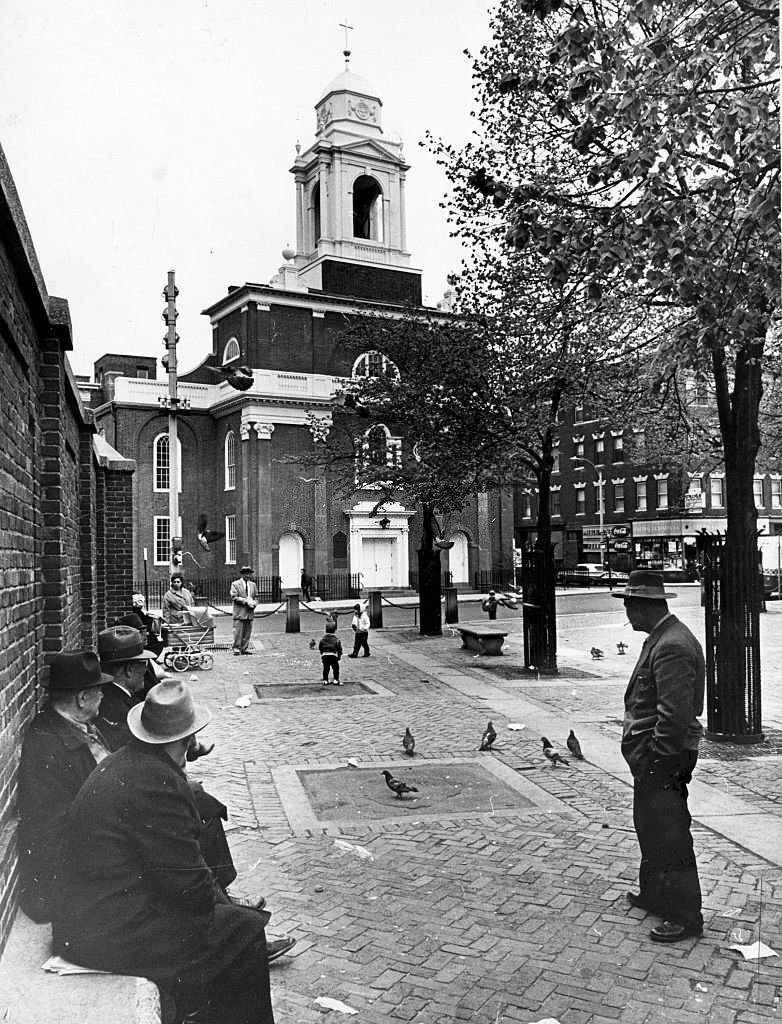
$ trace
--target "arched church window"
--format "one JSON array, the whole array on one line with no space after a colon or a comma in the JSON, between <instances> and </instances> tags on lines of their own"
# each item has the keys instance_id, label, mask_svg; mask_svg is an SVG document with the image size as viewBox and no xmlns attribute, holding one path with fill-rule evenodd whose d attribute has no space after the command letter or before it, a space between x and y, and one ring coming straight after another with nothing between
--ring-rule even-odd
<instances>
[{"instance_id":1,"label":"arched church window","mask_svg":"<svg viewBox=\"0 0 782 1024\"><path fill-rule=\"evenodd\" d=\"M225 490L231 490L235 489L236 483L236 437L234 431L230 431L226 434L224 446L224 466L225 470L224 477L225 482L224 487Z\"/></svg>"},{"instance_id":2,"label":"arched church window","mask_svg":"<svg viewBox=\"0 0 782 1024\"><path fill-rule=\"evenodd\" d=\"M357 238L382 241L382 191L377 181L372 177L365 175L360 175L353 184L353 236Z\"/></svg>"},{"instance_id":3,"label":"arched church window","mask_svg":"<svg viewBox=\"0 0 782 1024\"><path fill-rule=\"evenodd\" d=\"M313 234L313 248L317 247L321 236L321 220L320 197L320 185L318 182L312 190L311 197L312 220Z\"/></svg>"},{"instance_id":4,"label":"arched church window","mask_svg":"<svg viewBox=\"0 0 782 1024\"><path fill-rule=\"evenodd\" d=\"M226 364L240 357L240 347L238 341L235 337L231 337L226 344L224 349L222 363Z\"/></svg>"},{"instance_id":5,"label":"arched church window","mask_svg":"<svg viewBox=\"0 0 782 1024\"><path fill-rule=\"evenodd\" d=\"M398 370L395 364L380 352L373 350L359 356L355 362L352 371L352 377L378 377L383 376L398 377Z\"/></svg>"},{"instance_id":6,"label":"arched church window","mask_svg":"<svg viewBox=\"0 0 782 1024\"><path fill-rule=\"evenodd\" d=\"M169 437L167 433L156 436L153 444L153 491L168 491L170 487L170 460ZM177 438L177 468L178 492L182 491L182 449L181 440Z\"/></svg>"},{"instance_id":7,"label":"arched church window","mask_svg":"<svg viewBox=\"0 0 782 1024\"><path fill-rule=\"evenodd\" d=\"M332 544L333 559L335 568L345 568L347 564L348 554L348 542L347 535L342 531L338 531L333 535Z\"/></svg>"}]
</instances>

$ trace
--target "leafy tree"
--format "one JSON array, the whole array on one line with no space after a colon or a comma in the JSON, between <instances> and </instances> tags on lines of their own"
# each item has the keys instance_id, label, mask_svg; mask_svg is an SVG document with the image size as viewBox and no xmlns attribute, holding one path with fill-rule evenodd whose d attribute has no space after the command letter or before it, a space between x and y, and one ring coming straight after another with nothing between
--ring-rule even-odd
<instances>
[{"instance_id":1,"label":"leafy tree","mask_svg":"<svg viewBox=\"0 0 782 1024\"><path fill-rule=\"evenodd\" d=\"M494 17L494 40L476 60L476 76L484 98L480 121L494 126L495 150L502 151L497 125L512 142L510 158L474 164L464 182L507 216L506 243L539 259L547 276L569 301L577 281L595 307L632 285L635 302L668 315L670 330L656 352L661 383L684 372L709 375L715 397L726 483L727 537L717 674L729 685L745 676L744 628L747 615L754 616L755 542L754 469L760 443L759 417L765 376L778 362L780 350L769 334L779 295L779 136L777 7L743 0L629 0L502 0ZM723 698L743 706L741 684Z\"/></svg>"}]
</instances>

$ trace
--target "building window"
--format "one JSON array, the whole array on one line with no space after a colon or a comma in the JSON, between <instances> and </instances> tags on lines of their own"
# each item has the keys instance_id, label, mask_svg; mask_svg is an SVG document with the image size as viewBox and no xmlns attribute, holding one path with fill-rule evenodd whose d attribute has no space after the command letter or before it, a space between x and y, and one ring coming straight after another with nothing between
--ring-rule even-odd
<instances>
[{"instance_id":1,"label":"building window","mask_svg":"<svg viewBox=\"0 0 782 1024\"><path fill-rule=\"evenodd\" d=\"M575 405L574 414L574 422L580 422L584 420L584 405L581 403Z\"/></svg>"},{"instance_id":2,"label":"building window","mask_svg":"<svg viewBox=\"0 0 782 1024\"><path fill-rule=\"evenodd\" d=\"M170 464L169 437L167 433L156 436L153 446L153 491L168 491L170 487ZM178 467L177 465L178 491L182 491L182 448L181 441L177 438Z\"/></svg>"},{"instance_id":3,"label":"building window","mask_svg":"<svg viewBox=\"0 0 782 1024\"><path fill-rule=\"evenodd\" d=\"M532 519L532 506L531 495L529 492L525 492L522 497L523 503L523 518L528 519Z\"/></svg>"},{"instance_id":4,"label":"building window","mask_svg":"<svg viewBox=\"0 0 782 1024\"><path fill-rule=\"evenodd\" d=\"M154 517L154 563L157 565L165 565L169 564L171 556L169 517Z\"/></svg>"},{"instance_id":5,"label":"building window","mask_svg":"<svg viewBox=\"0 0 782 1024\"><path fill-rule=\"evenodd\" d=\"M317 182L312 190L311 197L312 222L313 230L313 249L317 247L321 236L321 220L320 197L320 184Z\"/></svg>"},{"instance_id":6,"label":"building window","mask_svg":"<svg viewBox=\"0 0 782 1024\"><path fill-rule=\"evenodd\" d=\"M696 379L694 382L694 394L693 396L695 405L707 405L709 401L708 388L706 382L701 379Z\"/></svg>"},{"instance_id":7,"label":"building window","mask_svg":"<svg viewBox=\"0 0 782 1024\"><path fill-rule=\"evenodd\" d=\"M614 510L617 512L625 512L625 502L624 481L613 481L614 495Z\"/></svg>"},{"instance_id":8,"label":"building window","mask_svg":"<svg viewBox=\"0 0 782 1024\"><path fill-rule=\"evenodd\" d=\"M553 463L552 468L553 473L560 473L560 443L558 439L557 441L553 443L552 454Z\"/></svg>"},{"instance_id":9,"label":"building window","mask_svg":"<svg viewBox=\"0 0 782 1024\"><path fill-rule=\"evenodd\" d=\"M225 529L226 541L225 558L226 564L236 564L236 515L225 515Z\"/></svg>"},{"instance_id":10,"label":"building window","mask_svg":"<svg viewBox=\"0 0 782 1024\"><path fill-rule=\"evenodd\" d=\"M395 364L380 352L374 350L361 354L354 364L352 372L352 377L398 377L398 370Z\"/></svg>"},{"instance_id":11,"label":"building window","mask_svg":"<svg viewBox=\"0 0 782 1024\"><path fill-rule=\"evenodd\" d=\"M771 476L771 507L775 509L782 508L782 478Z\"/></svg>"},{"instance_id":12,"label":"building window","mask_svg":"<svg viewBox=\"0 0 782 1024\"><path fill-rule=\"evenodd\" d=\"M710 499L712 508L720 508L724 507L724 478L717 476L710 476Z\"/></svg>"},{"instance_id":13,"label":"building window","mask_svg":"<svg viewBox=\"0 0 782 1024\"><path fill-rule=\"evenodd\" d=\"M226 364L240 357L240 347L236 337L231 337L226 344L224 348L222 363Z\"/></svg>"},{"instance_id":14,"label":"building window","mask_svg":"<svg viewBox=\"0 0 782 1024\"><path fill-rule=\"evenodd\" d=\"M136 371L136 375L137 379L149 379L149 372L148 368L144 367L138 367Z\"/></svg>"},{"instance_id":15,"label":"building window","mask_svg":"<svg viewBox=\"0 0 782 1024\"><path fill-rule=\"evenodd\" d=\"M756 507L761 508L764 506L763 478L756 477L753 481L753 485L754 499Z\"/></svg>"},{"instance_id":16,"label":"building window","mask_svg":"<svg viewBox=\"0 0 782 1024\"><path fill-rule=\"evenodd\" d=\"M391 437L387 428L381 424L377 424L369 429L364 436L364 460L366 466L381 466L396 467L401 463L401 439Z\"/></svg>"},{"instance_id":17,"label":"building window","mask_svg":"<svg viewBox=\"0 0 782 1024\"><path fill-rule=\"evenodd\" d=\"M573 440L574 448L574 452L575 456L582 458L584 457L584 436L574 437Z\"/></svg>"},{"instance_id":18,"label":"building window","mask_svg":"<svg viewBox=\"0 0 782 1024\"><path fill-rule=\"evenodd\" d=\"M382 191L377 181L372 177L365 175L360 175L353 184L353 237L358 238L383 242L382 220Z\"/></svg>"},{"instance_id":19,"label":"building window","mask_svg":"<svg viewBox=\"0 0 782 1024\"><path fill-rule=\"evenodd\" d=\"M603 464L605 460L605 443L603 435L595 438L595 464Z\"/></svg>"},{"instance_id":20,"label":"building window","mask_svg":"<svg viewBox=\"0 0 782 1024\"><path fill-rule=\"evenodd\" d=\"M636 511L646 511L648 507L647 504L647 481L644 479L639 479L635 481L636 487Z\"/></svg>"},{"instance_id":21,"label":"building window","mask_svg":"<svg viewBox=\"0 0 782 1024\"><path fill-rule=\"evenodd\" d=\"M235 490L236 482L236 439L233 431L230 431L226 434L224 448L224 490Z\"/></svg>"},{"instance_id":22,"label":"building window","mask_svg":"<svg viewBox=\"0 0 782 1024\"><path fill-rule=\"evenodd\" d=\"M668 482L667 478L659 478L656 480L657 486L657 509L666 509L669 507L668 486Z\"/></svg>"},{"instance_id":23,"label":"building window","mask_svg":"<svg viewBox=\"0 0 782 1024\"><path fill-rule=\"evenodd\" d=\"M551 515L555 517L561 516L561 493L558 487L556 490L552 489L551 492Z\"/></svg>"},{"instance_id":24,"label":"building window","mask_svg":"<svg viewBox=\"0 0 782 1024\"><path fill-rule=\"evenodd\" d=\"M576 510L576 515L585 515L586 511L585 488L585 484L575 484Z\"/></svg>"},{"instance_id":25,"label":"building window","mask_svg":"<svg viewBox=\"0 0 782 1024\"><path fill-rule=\"evenodd\" d=\"M613 436L613 462L620 462L624 461L623 436L621 433Z\"/></svg>"},{"instance_id":26,"label":"building window","mask_svg":"<svg viewBox=\"0 0 782 1024\"><path fill-rule=\"evenodd\" d=\"M332 544L332 549L334 565L335 569L347 568L348 554L348 543L347 536L343 531L339 531L333 535Z\"/></svg>"}]
</instances>

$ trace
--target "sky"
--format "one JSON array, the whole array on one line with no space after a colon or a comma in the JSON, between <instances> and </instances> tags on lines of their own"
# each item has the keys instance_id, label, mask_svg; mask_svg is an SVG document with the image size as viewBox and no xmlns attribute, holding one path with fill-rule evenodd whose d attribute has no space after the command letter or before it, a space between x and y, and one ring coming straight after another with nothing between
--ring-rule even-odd
<instances>
[{"instance_id":1,"label":"sky","mask_svg":"<svg viewBox=\"0 0 782 1024\"><path fill-rule=\"evenodd\" d=\"M373 83L383 103L383 130L401 134L409 170L406 185L408 243L413 266L422 269L425 302L435 305L447 287L447 275L459 267L460 251L439 205L448 186L432 155L418 145L428 130L452 144L463 144L473 129L472 65L464 50L476 53L489 37L487 5L483 0L305 0L298 3L243 0L0 0L0 141L14 177L49 294L69 300L75 345L69 359L76 373L91 375L94 361L106 352L163 355L162 291L169 269L177 273L180 344L177 357L182 373L198 365L211 349L211 329L201 310L224 296L229 284L268 283L282 263L281 250L295 239L293 164L297 139L305 150L315 134L314 105L329 82L344 69L345 19L350 25L351 70Z\"/></svg>"}]
</instances>

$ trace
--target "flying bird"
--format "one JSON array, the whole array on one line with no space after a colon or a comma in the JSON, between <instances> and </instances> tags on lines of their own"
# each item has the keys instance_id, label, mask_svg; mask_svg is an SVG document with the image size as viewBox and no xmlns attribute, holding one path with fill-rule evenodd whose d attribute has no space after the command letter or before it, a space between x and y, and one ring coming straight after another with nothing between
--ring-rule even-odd
<instances>
[{"instance_id":1,"label":"flying bird","mask_svg":"<svg viewBox=\"0 0 782 1024\"><path fill-rule=\"evenodd\" d=\"M489 721L482 737L479 749L481 751L485 751L490 750L497 737L492 721Z\"/></svg>"},{"instance_id":2,"label":"flying bird","mask_svg":"<svg viewBox=\"0 0 782 1024\"><path fill-rule=\"evenodd\" d=\"M593 660L600 660L603 656L603 652L600 648L593 646L590 650Z\"/></svg>"},{"instance_id":3,"label":"flying bird","mask_svg":"<svg viewBox=\"0 0 782 1024\"><path fill-rule=\"evenodd\" d=\"M568 749L575 758L582 761L584 758L579 741L575 735L573 730L571 728L566 743Z\"/></svg>"},{"instance_id":4,"label":"flying bird","mask_svg":"<svg viewBox=\"0 0 782 1024\"><path fill-rule=\"evenodd\" d=\"M204 550L209 551L211 542L221 539L225 536L225 532L213 531L208 529L208 525L207 516L201 512L198 519L198 539L199 543Z\"/></svg>"},{"instance_id":5,"label":"flying bird","mask_svg":"<svg viewBox=\"0 0 782 1024\"><path fill-rule=\"evenodd\" d=\"M252 369L244 365L231 366L207 367L211 371L223 377L228 382L230 386L238 390L243 391L249 390L252 386L254 382L254 377Z\"/></svg>"},{"instance_id":6,"label":"flying bird","mask_svg":"<svg viewBox=\"0 0 782 1024\"><path fill-rule=\"evenodd\" d=\"M405 793L418 793L418 788L411 786L400 780L395 779L388 770L383 770L382 774L385 778L387 787L396 794L397 798L401 799Z\"/></svg>"},{"instance_id":7,"label":"flying bird","mask_svg":"<svg viewBox=\"0 0 782 1024\"><path fill-rule=\"evenodd\" d=\"M560 763L569 766L569 762L562 757L550 741L545 737L541 737L544 755L551 763L554 768Z\"/></svg>"},{"instance_id":8,"label":"flying bird","mask_svg":"<svg viewBox=\"0 0 782 1024\"><path fill-rule=\"evenodd\" d=\"M405 751L409 756L413 756L415 752L415 740L408 726L404 734L402 742Z\"/></svg>"}]
</instances>

